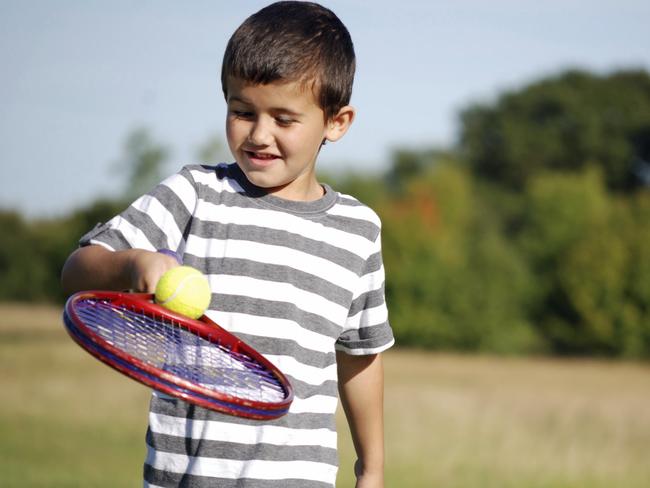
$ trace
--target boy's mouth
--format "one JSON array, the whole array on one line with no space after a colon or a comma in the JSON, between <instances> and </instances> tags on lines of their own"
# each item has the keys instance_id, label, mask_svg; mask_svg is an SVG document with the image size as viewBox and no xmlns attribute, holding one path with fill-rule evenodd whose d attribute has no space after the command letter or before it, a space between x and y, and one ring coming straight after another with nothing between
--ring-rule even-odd
<instances>
[{"instance_id":1,"label":"boy's mouth","mask_svg":"<svg viewBox=\"0 0 650 488\"><path fill-rule=\"evenodd\" d=\"M250 151L244 151L249 160L254 163L260 165L267 165L280 158L278 156L273 154L260 152Z\"/></svg>"}]
</instances>

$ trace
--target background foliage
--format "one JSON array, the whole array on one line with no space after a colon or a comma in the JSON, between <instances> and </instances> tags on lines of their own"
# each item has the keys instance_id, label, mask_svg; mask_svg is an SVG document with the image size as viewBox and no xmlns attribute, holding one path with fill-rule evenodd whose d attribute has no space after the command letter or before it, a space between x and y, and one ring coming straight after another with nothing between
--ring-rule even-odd
<instances>
[{"instance_id":1,"label":"background foliage","mask_svg":"<svg viewBox=\"0 0 650 488\"><path fill-rule=\"evenodd\" d=\"M339 190L354 195L378 211L384 223L384 257L388 275L387 296L398 344L434 349L522 354L531 353L625 357L650 357L650 86L650 75L643 71L620 71L603 76L581 71L568 71L501 95L492 103L471 105L461 111L458 143L448 148L403 148L395 151L386 174L323 175ZM122 164L132 170L123 195L113 201L103 200L56 219L28 221L15 211L0 210L0 301L64 301L57 281L61 267L82 234L121 211L134 196L144 192L162 177L160 170L170 152L141 128L127 137ZM198 152L204 162L225 152L214 136Z\"/></svg>"}]
</instances>

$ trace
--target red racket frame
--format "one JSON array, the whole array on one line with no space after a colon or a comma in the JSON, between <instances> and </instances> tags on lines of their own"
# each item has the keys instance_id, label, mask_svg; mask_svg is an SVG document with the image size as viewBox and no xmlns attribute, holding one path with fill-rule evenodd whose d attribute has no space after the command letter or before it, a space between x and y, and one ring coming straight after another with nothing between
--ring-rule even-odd
<instances>
[{"instance_id":1,"label":"red racket frame","mask_svg":"<svg viewBox=\"0 0 650 488\"><path fill-rule=\"evenodd\" d=\"M166 309L152 302L154 295L104 291L84 291L72 295L66 303L64 312L68 319L72 321L80 334L94 346L86 343L67 328L69 334L76 343L93 356L114 369L139 382L157 390L205 408L233 415L257 419L270 419L280 417L288 411L294 396L290 382L278 368L249 345L224 329L204 315L198 320L191 319ZM75 310L77 302L90 299L108 301L117 306L124 306L137 309L147 316L171 320L184 329L212 343L217 343L237 353L243 353L259 363L276 377L285 391L285 399L280 402L265 402L239 398L207 388L179 377L174 374L143 362L109 343L85 325ZM131 365L133 369L120 363ZM176 387L186 391L179 391ZM161 383L154 379L159 378Z\"/></svg>"}]
</instances>

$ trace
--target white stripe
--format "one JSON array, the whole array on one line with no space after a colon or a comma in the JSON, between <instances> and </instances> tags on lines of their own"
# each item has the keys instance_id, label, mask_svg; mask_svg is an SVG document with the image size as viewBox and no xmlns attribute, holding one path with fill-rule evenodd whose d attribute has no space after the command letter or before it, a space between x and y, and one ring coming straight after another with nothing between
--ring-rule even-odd
<instances>
[{"instance_id":1,"label":"white stripe","mask_svg":"<svg viewBox=\"0 0 650 488\"><path fill-rule=\"evenodd\" d=\"M197 194L196 190L190 181L181 174L177 173L164 180L161 184L168 187L173 192L174 192L181 201L189 214L192 214L197 205ZM191 172L192 176L194 176L195 172Z\"/></svg>"},{"instance_id":2,"label":"white stripe","mask_svg":"<svg viewBox=\"0 0 650 488\"><path fill-rule=\"evenodd\" d=\"M374 224L378 227L380 226L380 221L376 213L369 207L361 205L357 206L340 205L336 205L327 211L329 214L339 216L346 217L359 220L363 220L369 223Z\"/></svg>"},{"instance_id":3,"label":"white stripe","mask_svg":"<svg viewBox=\"0 0 650 488\"><path fill-rule=\"evenodd\" d=\"M152 432L179 437L245 444L252 444L263 443L275 445L300 446L323 446L328 448L337 449L337 439L336 432L326 429L294 429L264 424L248 425L239 425L226 422L180 418L154 413L149 413L149 420Z\"/></svg>"},{"instance_id":4,"label":"white stripe","mask_svg":"<svg viewBox=\"0 0 650 488\"><path fill-rule=\"evenodd\" d=\"M388 319L388 312L385 303L382 304L375 307L362 310L353 316L349 317L346 323L345 329L359 329L365 327L369 327L385 323Z\"/></svg>"},{"instance_id":5,"label":"white stripe","mask_svg":"<svg viewBox=\"0 0 650 488\"><path fill-rule=\"evenodd\" d=\"M323 353L333 353L333 342L330 336L311 331L304 328L294 321L278 318L262 317L240 313L232 313L210 310L205 313L213 321L225 329L235 334L244 334L275 339L293 340L303 348Z\"/></svg>"},{"instance_id":6,"label":"white stripe","mask_svg":"<svg viewBox=\"0 0 650 488\"><path fill-rule=\"evenodd\" d=\"M172 213L157 199L148 195L145 195L134 202L132 206L138 210L148 215L156 225L166 236L168 240L167 248L174 249L178 248L183 238L182 233L179 229Z\"/></svg>"},{"instance_id":7,"label":"white stripe","mask_svg":"<svg viewBox=\"0 0 650 488\"><path fill-rule=\"evenodd\" d=\"M382 346L377 347L373 348L359 349L350 349L341 344L336 344L336 349L351 355L367 355L378 354L388 349L394 345L395 341L393 338L390 342Z\"/></svg>"},{"instance_id":8,"label":"white stripe","mask_svg":"<svg viewBox=\"0 0 650 488\"><path fill-rule=\"evenodd\" d=\"M372 292L380 289L384 285L385 279L385 271L382 265L380 268L373 272L362 276L359 280L358 287L357 289L364 293ZM358 298L358 296L355 296L354 299Z\"/></svg>"},{"instance_id":9,"label":"white stripe","mask_svg":"<svg viewBox=\"0 0 650 488\"><path fill-rule=\"evenodd\" d=\"M316 221L307 220L302 217L287 213L263 208L250 208L228 207L224 205L201 202L202 204L197 206L195 217L205 221L213 221L225 224L233 224L257 226L264 225L265 228L286 231L329 244L336 247L340 247L341 243L345 243L345 249L354 253L364 259L368 258L369 242L367 238L326 226Z\"/></svg>"},{"instance_id":10,"label":"white stripe","mask_svg":"<svg viewBox=\"0 0 650 488\"><path fill-rule=\"evenodd\" d=\"M306 399L294 398L289 410L292 413L306 413L329 414L334 414L338 405L338 397L334 397L325 395L315 395Z\"/></svg>"},{"instance_id":11,"label":"white stripe","mask_svg":"<svg viewBox=\"0 0 650 488\"><path fill-rule=\"evenodd\" d=\"M181 473L198 476L216 477L232 479L241 479L246 478L272 480L279 480L292 478L319 481L327 483L332 483L336 477L337 467L329 464L305 461L263 461L259 460L247 461L188 456L157 451L154 455L150 452L146 463L156 469L171 472Z\"/></svg>"},{"instance_id":12,"label":"white stripe","mask_svg":"<svg viewBox=\"0 0 650 488\"><path fill-rule=\"evenodd\" d=\"M334 323L341 324L345 322L348 313L348 309L328 300L317 294L299 289L288 283L275 282L246 277L223 275L208 275L211 291L216 294L229 295L238 295L265 300L281 302L287 302L295 304L301 310L318 315Z\"/></svg>"},{"instance_id":13,"label":"white stripe","mask_svg":"<svg viewBox=\"0 0 650 488\"><path fill-rule=\"evenodd\" d=\"M245 240L228 239L228 240L203 238L193 235L187 241L186 252L199 256L224 257L249 260L268 264L284 266L308 271L312 274L338 286L349 290L356 286L359 278L356 273L327 259L323 258L301 251L285 247Z\"/></svg>"},{"instance_id":14,"label":"white stripe","mask_svg":"<svg viewBox=\"0 0 650 488\"><path fill-rule=\"evenodd\" d=\"M270 355L264 355L267 359L285 374L305 383L313 385L320 385L328 381L337 381L337 367L335 363L324 368L306 365L298 361L294 358L290 356Z\"/></svg>"},{"instance_id":15,"label":"white stripe","mask_svg":"<svg viewBox=\"0 0 650 488\"><path fill-rule=\"evenodd\" d=\"M98 245L110 251L115 252L115 248L101 241L95 239L91 239L89 242L89 244L96 245Z\"/></svg>"},{"instance_id":16,"label":"white stripe","mask_svg":"<svg viewBox=\"0 0 650 488\"><path fill-rule=\"evenodd\" d=\"M210 187L214 191L218 193L224 191L230 193L241 193L243 190L237 181L233 179L228 179L220 180L216 178L214 172L207 173L202 171L190 170L191 175L196 182Z\"/></svg>"}]
</instances>

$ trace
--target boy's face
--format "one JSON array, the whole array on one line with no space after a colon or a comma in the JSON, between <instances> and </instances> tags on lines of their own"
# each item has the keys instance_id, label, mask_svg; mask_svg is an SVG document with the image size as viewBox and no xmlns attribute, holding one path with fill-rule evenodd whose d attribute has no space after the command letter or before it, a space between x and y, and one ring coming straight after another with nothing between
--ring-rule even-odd
<instances>
[{"instance_id":1,"label":"boy's face","mask_svg":"<svg viewBox=\"0 0 650 488\"><path fill-rule=\"evenodd\" d=\"M352 120L354 113L352 107L346 107L349 111L343 122L336 116L330 121L325 120L324 111L319 107L311 90L296 82L281 82L262 85L252 85L231 77L228 81L227 111L226 131L229 147L238 164L250 182L277 196L291 200L313 200L322 197L323 191L316 179L315 164L322 142L326 140L334 141L342 137Z\"/></svg>"}]
</instances>

